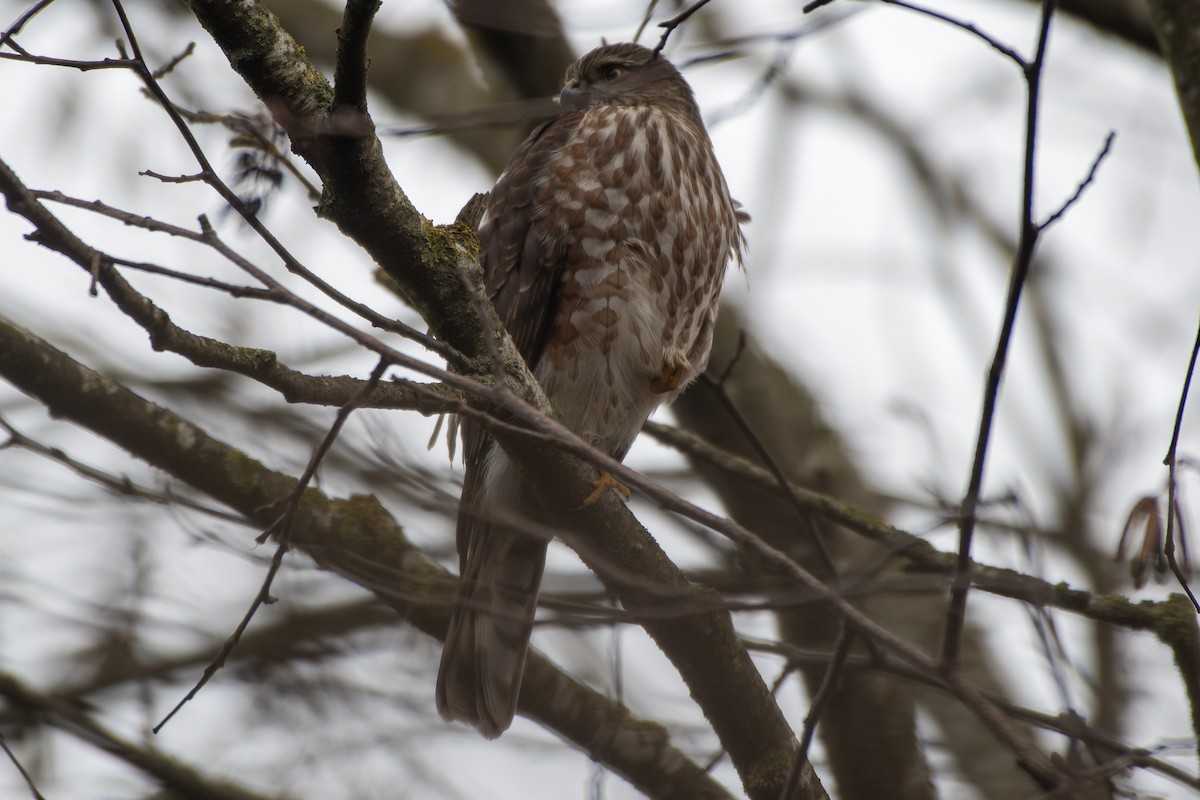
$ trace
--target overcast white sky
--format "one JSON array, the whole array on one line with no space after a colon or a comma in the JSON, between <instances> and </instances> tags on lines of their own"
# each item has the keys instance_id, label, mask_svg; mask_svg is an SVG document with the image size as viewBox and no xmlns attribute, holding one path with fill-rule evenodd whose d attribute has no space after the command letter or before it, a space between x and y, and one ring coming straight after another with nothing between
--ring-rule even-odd
<instances>
[{"instance_id":1,"label":"overcast white sky","mask_svg":"<svg viewBox=\"0 0 1200 800\"><path fill-rule=\"evenodd\" d=\"M729 117L776 50L768 44L754 58L687 69L706 115L731 187L753 216L747 275L729 274L727 299L747 311L753 332L813 386L873 481L902 497L958 499L967 481L984 375L999 325L1007 266L979 237L934 219L906 167L880 136L841 114L812 109L795 118L774 92ZM1037 208L1044 217L1074 191L1110 129L1118 130L1115 148L1081 202L1045 237L1042 249L1074 391L1110 444L1094 523L1112 549L1132 500L1162 488L1164 454L1200 307L1200 186L1168 77L1159 63L1061 18L1054 27L1043 101ZM262 564L243 556L251 537L228 535L227 546L194 546L192 526L150 510L113 515L118 503L26 453L0 450L0 583L24 601L0 604L0 666L36 682L71 671L61 656L79 644L81 631L66 623L128 576L98 559L154 529L149 545L170 571L157 575L152 615L164 622L156 635L183 646L196 641L165 622L191 619L211 635L230 631L261 577ZM788 63L787 78L817 91L860 93L893 117L945 174L962 181L991 219L1016 232L1025 88L1017 69L966 33L904 11L872 7L797 43ZM28 183L191 225L198 210L219 217L217 200L192 186L163 187L136 172L189 173L188 155L162 115L138 94L133 76L118 72L79 73L3 62L0 155ZM79 269L23 240L27 223L0 213L0 314L26 325L85 361L130 375L183 376L192 372L181 359L149 351L144 335L101 298L91 298ZM1016 490L1036 523L1053 523L1052 484L1065 472L1061 432L1027 327L1020 323L1000 406L985 494ZM338 341L286 309L250 306L161 280L141 279L179 323L193 330L276 350L289 363L315 358L318 369L366 374L374 359L337 348ZM319 274L383 312L416 319L373 283L366 258L311 215L307 199L294 191L276 200L265 217L273 230ZM199 47L167 84L185 104L220 111L253 109L252 98L199 30L179 30L148 3L129 2L134 24L155 53L170 55L194 39ZM419 209L436 222L450 221L471 193L487 189L493 177L434 137L389 140L388 161ZM473 783L478 767L511 768L505 751L482 742L454 751L474 769L443 777L474 797L561 797L564 784L584 795L589 764L520 720L512 734L546 741L547 749L518 768L546 793ZM1131 720L1131 742L1147 746L1191 736L1185 703L1165 649L1148 640L1130 659L1150 670L1143 719ZM121 254L228 278L235 273L193 248L62 210L77 232ZM109 447L57 422L0 382L0 414L82 459L154 484L157 479ZM57 798L121 797L129 774L61 736L45 794ZM29 49L77 58L111 53L110 37L95 37L96 17L72 0L62 0L21 39ZM573 1L560 4L577 50L632 36L642 3ZM942 4L1028 54L1037 31L1033 4L978 1ZM212 747L212 726L230 728L230 705L240 699L216 682L162 738L166 748ZM718 2L712 4L731 34L771 34L805 25L795 2ZM431 421L395 414L371 419L394 430L407 455L443 468L445 452L422 455ZM406 28L447 20L443 6L430 2L385 2L379 24ZM233 774L250 771L280 745L267 737L250 749L235 741L216 760ZM413 667L401 657L350 661L347 675L365 684ZM1027 568L1012 541L982 538L977 554L990 563ZM994 645L1023 664L1036 656L1028 631L1003 628ZM251 450L273 466L298 471L308 452L257 442ZM448 542L448 530L436 515L414 514L405 521L416 540ZM670 716L694 717L679 688L642 687L646 696L662 694ZM644 467L677 464L673 455L642 441L630 461ZM266 262L266 251L230 222L222 225L233 243ZM1024 701L1058 707L1046 677L1035 678ZM677 63L706 51L694 34L667 48ZM387 774L388 751L360 752L365 775ZM344 774L314 774L296 793L343 785ZM0 761L0 796L21 796L18 778ZM1179 787L1140 777L1137 785L1165 797L1184 798ZM899 521L924 534L935 517L909 509ZM193 418L220 431L222 409L196 406ZM1075 581L1079 577L1051 554L1046 579ZM377 102L372 108L380 125L402 124L406 118ZM1196 412L1185 427L1182 452L1197 455ZM8 25L27 3L0 0L0 24ZM142 712L130 701L127 719L108 723L136 733ZM210 128L199 132L212 153L221 153L226 136ZM434 648L417 635L396 634L396 648ZM316 580L325 594L339 589L302 573L284 582L296 589ZM634 796L616 779L608 780L608 798ZM1085 647L1076 625L1061 619L1074 647ZM790 695L788 712L802 719L804 699ZM352 737L352 726L330 719L331 730ZM1137 596L1161 598L1168 589L1150 588ZM88 502L64 507L60 497L84 497ZM433 686L432 670L410 676ZM246 387L244 403L264 395ZM863 7L841 1L831 11ZM945 529L934 540L950 548Z\"/></svg>"}]
</instances>

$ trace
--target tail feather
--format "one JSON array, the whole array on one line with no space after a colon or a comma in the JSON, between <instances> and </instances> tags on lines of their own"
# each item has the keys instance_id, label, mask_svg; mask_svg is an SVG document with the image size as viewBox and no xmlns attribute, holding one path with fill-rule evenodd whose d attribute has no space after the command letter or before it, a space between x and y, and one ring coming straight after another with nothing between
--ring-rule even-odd
<instances>
[{"instance_id":1,"label":"tail feather","mask_svg":"<svg viewBox=\"0 0 1200 800\"><path fill-rule=\"evenodd\" d=\"M436 688L436 702L439 713L448 720L463 720L477 727L487 738L495 738L508 728L515 713L545 560L547 544L543 539L492 525L481 525L471 532L469 553L464 561L458 598L446 638Z\"/></svg>"}]
</instances>

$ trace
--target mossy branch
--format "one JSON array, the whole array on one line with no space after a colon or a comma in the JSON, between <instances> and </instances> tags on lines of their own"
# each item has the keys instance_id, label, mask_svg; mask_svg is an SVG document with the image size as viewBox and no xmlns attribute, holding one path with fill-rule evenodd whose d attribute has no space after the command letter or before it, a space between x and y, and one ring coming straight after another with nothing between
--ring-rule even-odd
<instances>
[{"instance_id":1,"label":"mossy branch","mask_svg":"<svg viewBox=\"0 0 1200 800\"><path fill-rule=\"evenodd\" d=\"M117 383L83 366L34 335L0 317L0 375L43 404L54 415L80 425L118 445L151 466L163 470L234 509L265 529L275 520L277 500L289 496L297 484L296 479L273 470L166 409L148 401ZM430 560L408 540L402 528L374 496L359 495L336 500L311 487L305 491L294 520L292 544L321 566L363 586L419 630L440 639L444 637L456 588L455 578ZM534 650L529 656L529 690L521 694L520 711L566 738L651 796L727 798L729 794L692 761L670 745L668 733L657 723L633 717L626 708L574 680Z\"/></svg>"}]
</instances>

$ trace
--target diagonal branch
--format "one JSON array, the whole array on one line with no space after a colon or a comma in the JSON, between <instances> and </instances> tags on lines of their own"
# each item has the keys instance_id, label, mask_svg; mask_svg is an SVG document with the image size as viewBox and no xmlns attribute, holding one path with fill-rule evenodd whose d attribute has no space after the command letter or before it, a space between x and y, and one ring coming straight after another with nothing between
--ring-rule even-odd
<instances>
[{"instance_id":1,"label":"diagonal branch","mask_svg":"<svg viewBox=\"0 0 1200 800\"><path fill-rule=\"evenodd\" d=\"M305 470L289 495L273 505L283 505L284 509L280 517L269 525L255 541L263 545L273 533L278 543L259 590L238 625L203 671L200 679L151 731L156 734L198 693L224 665L244 634L258 610L264 605L274 602L270 592L274 580L282 566L284 556L290 548L296 513L300 500L324 457L341 431L352 412L356 410L382 377L389 365L386 360L381 360L362 389L337 411L334 423L314 452Z\"/></svg>"},{"instance_id":2,"label":"diagonal branch","mask_svg":"<svg viewBox=\"0 0 1200 800\"><path fill-rule=\"evenodd\" d=\"M662 622L649 627L713 720L719 735L731 745L744 779L768 768L769 763L785 763L794 743L792 732L765 683L736 638L728 612L711 602L706 590L694 588L659 548L642 547L639 543L654 541L623 506L608 509L608 522L598 522L597 538L602 539L616 525L625 531L625 537L615 541L619 546L594 567L603 570L617 564L625 573L645 577L627 585L622 600L630 608L644 608L659 601L654 591L649 599L639 594L645 586L665 585L693 598L697 607L710 610L684 625ZM532 428L542 437L533 451L522 441L523 456L515 460L532 474L543 475L552 470L561 478L568 470L579 485L590 484L592 472L578 459L597 460L603 455L545 415L548 404L535 381L532 385L543 407L534 409L509 392L490 388L415 360L346 325L338 329L373 351L491 401ZM184 334L161 310L131 288L100 254L78 239L32 195L6 165L0 162L0 190L9 198L10 206L37 226L37 240L65 254L81 266L88 265L96 279L124 311L147 329L158 348ZM571 453L557 452L558 468L552 467L543 453L548 442L570 447ZM811 797L824 796L814 778L806 785ZM623 560L630 551L647 556L649 560ZM727 656L721 662L710 657L714 646ZM481 326L475 305L466 297L476 325ZM585 497L588 491L574 490L574 494L555 497ZM746 716L744 709L755 708L762 716ZM504 330L493 320L488 320L498 335ZM426 390L422 384L410 385L419 394ZM506 334L497 343L512 347ZM461 281L455 281L461 293L468 294ZM227 347L210 339L211 347ZM432 399L449 400L443 395L433 395ZM454 411L474 411L460 406ZM730 705L731 696L741 701Z\"/></svg>"},{"instance_id":3,"label":"diagonal branch","mask_svg":"<svg viewBox=\"0 0 1200 800\"><path fill-rule=\"evenodd\" d=\"M1152 631L1168 644L1178 623L1175 610L1178 598L1162 601L1147 600L1136 603L1116 595L1099 596L1089 591L1071 588L1067 583L1050 584L1042 579L972 560L971 572L972 586L986 592L1044 607L1058 608L1097 621L1135 631ZM955 554L939 550L926 540L835 498L792 484L791 495L802 510L836 524L881 546L894 557L908 562L907 570L912 573L951 576L954 566ZM773 473L742 458L715 447L691 433L653 421L647 423L646 432L659 441L734 478L751 483L767 491L778 490L777 478Z\"/></svg>"},{"instance_id":4,"label":"diagonal branch","mask_svg":"<svg viewBox=\"0 0 1200 800\"><path fill-rule=\"evenodd\" d=\"M0 694L11 706L39 716L51 725L131 765L155 780L173 795L201 800L266 800L265 796L247 790L237 785L207 777L200 771L152 748L138 746L117 735L99 723L75 703L43 694L28 687L12 675L0 673Z\"/></svg>"},{"instance_id":5,"label":"diagonal branch","mask_svg":"<svg viewBox=\"0 0 1200 800\"><path fill-rule=\"evenodd\" d=\"M321 404L342 405L361 388L362 383L351 379L315 379L281 365L273 352L254 348L232 346L217 340L193 334L175 324L164 311L136 290L111 266L112 258L83 242L48 209L4 161L0 159L0 194L4 194L9 209L36 226L29 238L63 255L92 274L122 311L148 332L154 349L177 352L198 366L217 368L241 374L277 389L289 402L303 398ZM401 353L297 297L280 297L285 302L329 325L360 344L400 364L436 378L441 377L451 381L461 393L476 384ZM394 382L376 387L367 405L392 404L429 414L444 412L452 395L446 388L410 382Z\"/></svg>"},{"instance_id":6,"label":"diagonal branch","mask_svg":"<svg viewBox=\"0 0 1200 800\"><path fill-rule=\"evenodd\" d=\"M325 181L321 213L367 250L394 280L437 335L477 362L481 379L491 365L482 325L455 269L466 255L474 262L475 236L465 225L435 228L422 218L389 171L370 120L365 114L355 127L361 135L322 135L335 126L332 91L277 20L257 3L225 0L190 0L190 7L248 84L270 106L299 153ZM552 420L552 409L493 312L490 320L515 397L494 390L482 404L501 406L538 435L536 441L510 431L496 436L519 468L537 477L539 497L570 522L567 528L588 530L588 546L599 546L589 563L600 569L616 564L636 581L619 581L618 594L627 607L638 608L657 602L646 586L665 586L691 594L700 610L712 607L706 591L692 586L625 508L603 502L580 513L577 499L587 496L593 473L580 460L602 461L601 455ZM680 623L647 626L675 664L733 758L744 784L753 796L777 796L786 777L786 764L795 746L794 735L768 688L736 637L727 611L711 610ZM825 794L809 768L802 786L805 797L821 797ZM467 272L478 286L479 269L473 262ZM563 445L567 450L545 447L546 439ZM516 397L534 402L514 408ZM613 529L624 531L625 536L611 537Z\"/></svg>"},{"instance_id":7,"label":"diagonal branch","mask_svg":"<svg viewBox=\"0 0 1200 800\"><path fill-rule=\"evenodd\" d=\"M370 117L352 112L353 119L334 107L334 89L269 10L259 3L228 0L188 0L193 13L225 53L233 67L271 111L290 138L295 152L308 162L323 181L323 197L317 213L335 223L351 239L359 244L397 283L403 295L423 317L435 335L470 358L486 358L476 316L456 277L459 261L474 262L477 245L473 231L459 225L435 227L419 213L390 172ZM517 370L524 397L538 395L531 375ZM509 344L505 357L520 362L516 349Z\"/></svg>"},{"instance_id":8,"label":"diagonal branch","mask_svg":"<svg viewBox=\"0 0 1200 800\"><path fill-rule=\"evenodd\" d=\"M88 369L30 333L0 318L0 375L45 405L53 414L83 426L123 448L150 465L163 470L238 511L264 528L278 516L272 504L296 489L297 480L274 471L181 418ZM312 488L305 490L297 508L293 544L323 568L341 575L372 592L416 628L439 639L444 637L456 582L408 541L401 527L373 496L357 496L337 501ZM574 680L534 650L528 659L529 690L521 693L520 712L552 730L634 784L641 791L653 797L728 798L728 793L671 744L666 730L654 722L634 717L627 709Z\"/></svg>"},{"instance_id":9,"label":"diagonal branch","mask_svg":"<svg viewBox=\"0 0 1200 800\"><path fill-rule=\"evenodd\" d=\"M45 800L45 798L38 789L36 783L16 755L11 749L2 734L0 737L0 748L8 758L11 763L17 770L25 782L28 789L34 800Z\"/></svg>"}]
</instances>

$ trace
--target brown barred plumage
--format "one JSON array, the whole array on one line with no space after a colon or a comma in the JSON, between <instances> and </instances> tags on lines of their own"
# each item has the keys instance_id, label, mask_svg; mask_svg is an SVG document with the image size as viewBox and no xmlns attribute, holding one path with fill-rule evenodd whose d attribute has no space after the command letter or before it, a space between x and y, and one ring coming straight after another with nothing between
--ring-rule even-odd
<instances>
[{"instance_id":1,"label":"brown barred plumage","mask_svg":"<svg viewBox=\"0 0 1200 800\"><path fill-rule=\"evenodd\" d=\"M706 366L726 263L742 256L741 216L729 194L689 85L669 61L636 44L615 44L597 48L568 68L559 116L538 129L517 149L490 195L479 229L482 265L493 305L566 425L620 460L653 410L679 394ZM441 715L473 723L489 738L507 729L515 711L546 551L546 539L528 533L536 524L536 508L517 471L480 426L463 421L465 476L457 536L462 584L441 661L436 698Z\"/></svg>"}]
</instances>

